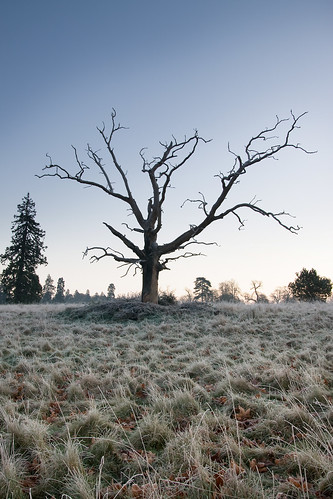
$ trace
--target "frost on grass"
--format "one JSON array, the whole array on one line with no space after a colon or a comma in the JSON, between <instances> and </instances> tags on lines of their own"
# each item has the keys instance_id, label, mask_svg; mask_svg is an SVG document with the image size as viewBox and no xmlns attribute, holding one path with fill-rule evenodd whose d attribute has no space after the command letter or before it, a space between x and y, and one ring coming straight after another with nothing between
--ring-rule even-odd
<instances>
[{"instance_id":1,"label":"frost on grass","mask_svg":"<svg viewBox=\"0 0 333 499\"><path fill-rule=\"evenodd\" d=\"M333 411L332 398L333 376L333 304L258 305L228 304L205 306L195 305L164 307L122 302L103 307L73 309L45 306L1 306L0 311L1 328L0 427L0 486L6 497L44 497L99 498L124 497L179 498L252 498L301 497L326 499L333 496Z\"/></svg>"}]
</instances>

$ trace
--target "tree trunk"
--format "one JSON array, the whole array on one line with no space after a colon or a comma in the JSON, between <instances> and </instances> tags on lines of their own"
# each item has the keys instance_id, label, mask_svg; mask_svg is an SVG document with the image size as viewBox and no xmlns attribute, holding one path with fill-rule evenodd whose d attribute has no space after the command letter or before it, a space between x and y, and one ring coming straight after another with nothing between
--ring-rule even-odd
<instances>
[{"instance_id":1,"label":"tree trunk","mask_svg":"<svg viewBox=\"0 0 333 499\"><path fill-rule=\"evenodd\" d=\"M141 302L152 303L158 304L158 280L160 268L159 258L154 255L149 258L142 265L143 278L142 285L142 291Z\"/></svg>"}]
</instances>

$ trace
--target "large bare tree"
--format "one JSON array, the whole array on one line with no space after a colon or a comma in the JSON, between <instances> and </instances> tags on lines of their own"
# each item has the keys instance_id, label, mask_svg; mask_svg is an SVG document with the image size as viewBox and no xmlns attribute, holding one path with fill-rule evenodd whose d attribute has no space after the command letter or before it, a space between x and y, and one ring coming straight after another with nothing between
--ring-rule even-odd
<instances>
[{"instance_id":1,"label":"large bare tree","mask_svg":"<svg viewBox=\"0 0 333 499\"><path fill-rule=\"evenodd\" d=\"M116 113L113 109L111 116L111 126L108 132L105 125L98 129L111 163L107 167L99 153L88 144L87 155L92 165L102 176L102 181L91 180L87 175L87 171L90 167L80 160L77 149L73 146L76 168L76 173L72 173L64 167L54 163L48 154L49 163L44 169L45 173L37 177L52 176L74 181L80 184L97 188L128 206L135 219L135 226L130 227L125 223L126 234L107 222L103 223L134 255L127 256L108 247L95 247L87 248L87 252L93 252L92 261L97 261L105 257L110 257L124 265L139 267L142 272L142 302L158 303L158 283L159 273L167 268L168 262L182 257L186 258L200 254L189 251L187 246L201 243L196 239L208 226L231 215L235 216L241 227L244 223L240 214L241 210L245 209L273 219L285 229L296 234L300 226L287 225L284 221L284 216L290 215L284 211L274 213L261 208L256 201L240 202L230 207L225 206L226 198L233 187L250 168L270 158L274 158L284 149L290 148L299 149L309 154L304 148L291 142L291 135L299 127L298 123L305 113L295 116L291 111L291 118L281 120L277 117L274 125L261 131L250 139L241 156L228 149L234 158L233 167L227 172L216 175L220 185L219 193L213 201L209 202L201 192L198 200L189 200L197 203L202 212L200 223L193 225L166 244L158 244L158 237L162 227L163 208L172 179L175 173L187 163L195 153L199 143L208 143L195 131L191 136L180 141L173 137L169 142L159 143L162 149L161 156L147 160L143 148L140 152L142 172L147 175L151 190L151 194L144 211L140 208L133 194L126 171L121 165L113 147L114 135L124 128L116 122ZM138 247L129 236L133 231L142 235L142 245ZM115 172L120 178L120 187L115 188L114 179ZM280 129L282 134L280 140L276 135ZM179 256L169 256L180 250ZM287 126L282 128L283 123Z\"/></svg>"}]
</instances>

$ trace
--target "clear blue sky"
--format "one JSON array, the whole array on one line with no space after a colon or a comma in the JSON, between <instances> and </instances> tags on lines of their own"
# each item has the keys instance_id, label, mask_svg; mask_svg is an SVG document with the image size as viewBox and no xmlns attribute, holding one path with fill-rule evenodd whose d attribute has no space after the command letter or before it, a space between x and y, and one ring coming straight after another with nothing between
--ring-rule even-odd
<instances>
[{"instance_id":1,"label":"clear blue sky","mask_svg":"<svg viewBox=\"0 0 333 499\"><path fill-rule=\"evenodd\" d=\"M185 198L197 198L200 190L212 201L219 185L213 174L231 169L233 159L227 152L228 141L235 152L240 152L251 136L275 122L275 116L288 117L291 108L297 114L308 111L294 140L319 153L308 156L299 151L287 150L277 162L271 161L249 172L235 191L235 201L250 201L256 194L267 211L286 210L296 216L295 222L303 227L299 235L292 235L270 220L251 214L243 214L248 221L244 230L239 231L235 220L215 224L202 236L205 241L216 241L220 246L203 248L207 256L177 262L161 275L161 289L169 288L181 296L198 276L206 276L215 288L222 281L234 278L244 291L249 291L251 279L262 280L266 294L291 281L302 267L315 268L322 275L333 278L332 196L333 36L333 3L329 0L260 1L234 0L113 0L29 1L2 2L0 19L1 89L0 115L1 139L0 253L10 244L12 219L22 198L28 191L36 204L37 218L45 232L49 265L38 270L42 284L48 272L56 280L62 276L71 291L89 289L91 293L105 291L110 281L116 285L116 294L140 290L140 276L121 278L123 272L110 258L93 265L81 255L87 246L110 246L122 250L101 222L106 221L121 229L121 222L130 220L120 203L99 192L53 178L39 179L35 177L47 162L46 153L51 154L54 161L70 169L75 167L71 143L77 147L83 160L88 141L95 149L102 147L95 126L108 121L112 107L116 108L120 122L128 128L116 139L115 148L139 199L144 198L146 177L141 173L139 151L144 146L152 157L159 152L158 141L191 134L194 128L213 142L202 146L191 164L175 177L160 242L168 241L197 220L198 212L194 205L179 209Z\"/></svg>"}]
</instances>

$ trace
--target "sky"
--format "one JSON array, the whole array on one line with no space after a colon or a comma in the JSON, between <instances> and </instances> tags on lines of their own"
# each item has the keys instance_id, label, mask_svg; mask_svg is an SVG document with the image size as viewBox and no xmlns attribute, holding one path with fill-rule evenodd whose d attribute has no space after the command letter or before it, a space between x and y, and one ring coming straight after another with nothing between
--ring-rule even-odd
<instances>
[{"instance_id":1,"label":"sky","mask_svg":"<svg viewBox=\"0 0 333 499\"><path fill-rule=\"evenodd\" d=\"M112 108L116 109L118 119L125 128L115 138L114 147L135 195L145 209L148 197L147 176L141 172L140 149L145 146L147 159L161 154L159 142L191 135L195 129L210 143L201 144L197 153L175 176L165 207L164 223L159 242L168 242L198 221L201 213L193 202L180 207L185 199L198 199L199 190L211 204L217 196L219 184L216 174L230 171L234 157L228 153L228 146L238 154L244 154L244 145L260 131L275 124L276 116L290 119L290 109L297 115L307 111L293 137L293 142L318 153L309 155L294 149L283 150L276 161L271 160L252 168L234 189L230 202L249 202L255 195L264 210L278 212L284 210L296 217L289 222L303 227L295 236L271 220L254 213L241 213L247 221L244 230L238 230L237 219L225 219L209 227L199 240L218 244L197 248L206 255L177 261L160 274L160 289L173 291L180 297L193 288L195 277L204 276L216 289L221 282L234 279L245 293L250 290L252 280L263 281L262 291L269 295L278 287L287 285L302 268L315 268L320 275L333 279L332 189L333 43L333 3L329 0L167 0L58 0L54 2L43 0L3 0L0 9L0 138L1 144L0 167L0 253L10 244L12 221L18 205L28 192L36 204L37 219L46 235L48 265L37 270L42 285L48 273L56 281L62 276L69 291L106 292L108 285L114 282L117 295L140 292L141 275L122 277L125 270L109 257L92 264L82 255L87 246L110 246L119 251L124 250L102 223L106 222L125 232L132 219L123 204L98 190L55 178L38 178L51 155L54 162L75 173L74 145L83 161L88 143L101 154L106 164L111 168L96 128L104 122L109 126Z\"/></svg>"}]
</instances>

